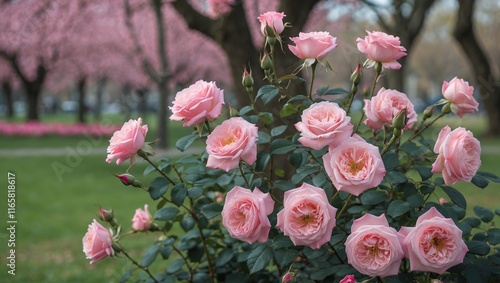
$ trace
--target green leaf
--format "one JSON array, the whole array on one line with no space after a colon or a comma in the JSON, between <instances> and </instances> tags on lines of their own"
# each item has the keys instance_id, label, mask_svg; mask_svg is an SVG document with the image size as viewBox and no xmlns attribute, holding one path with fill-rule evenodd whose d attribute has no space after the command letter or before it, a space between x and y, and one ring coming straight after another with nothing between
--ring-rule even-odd
<instances>
[{"instance_id":1,"label":"green leaf","mask_svg":"<svg viewBox=\"0 0 500 283\"><path fill-rule=\"evenodd\" d=\"M384 179L387 183L396 184L404 183L408 180L406 176L404 174L397 171L390 171L388 172L387 172L384 178Z\"/></svg>"},{"instance_id":2,"label":"green leaf","mask_svg":"<svg viewBox=\"0 0 500 283\"><path fill-rule=\"evenodd\" d=\"M191 146L194 141L198 138L198 135L196 134L190 134L192 135L185 136L179 139L176 143L176 148L183 152Z\"/></svg>"},{"instance_id":3,"label":"green leaf","mask_svg":"<svg viewBox=\"0 0 500 283\"><path fill-rule=\"evenodd\" d=\"M270 155L269 153L265 151L262 151L258 153L257 160L255 164L255 169L258 171L264 171L268 164L270 160Z\"/></svg>"},{"instance_id":4,"label":"green leaf","mask_svg":"<svg viewBox=\"0 0 500 283\"><path fill-rule=\"evenodd\" d=\"M299 112L296 106L291 103L286 103L280 111L280 116L284 118L290 116Z\"/></svg>"},{"instance_id":5,"label":"green leaf","mask_svg":"<svg viewBox=\"0 0 500 283\"><path fill-rule=\"evenodd\" d=\"M393 200L389 205L387 212L388 215L394 218L395 218L402 215L410 210L411 207L409 203L401 200Z\"/></svg>"},{"instance_id":6,"label":"green leaf","mask_svg":"<svg viewBox=\"0 0 500 283\"><path fill-rule=\"evenodd\" d=\"M440 186L449 197L451 201L461 208L466 209L467 205L466 199L465 198L459 191L452 187L446 186Z\"/></svg>"},{"instance_id":7,"label":"green leaf","mask_svg":"<svg viewBox=\"0 0 500 283\"><path fill-rule=\"evenodd\" d=\"M203 193L203 188L199 187L192 187L187 190L187 196L192 199L196 199L200 197Z\"/></svg>"},{"instance_id":8,"label":"green leaf","mask_svg":"<svg viewBox=\"0 0 500 283\"><path fill-rule=\"evenodd\" d=\"M363 205L375 205L385 201L387 199L387 195L386 192L378 190L372 190L370 191L365 192L360 196L360 200Z\"/></svg>"},{"instance_id":9,"label":"green leaf","mask_svg":"<svg viewBox=\"0 0 500 283\"><path fill-rule=\"evenodd\" d=\"M142 257L140 265L143 267L147 267L151 265L154 261L156 257L160 250L160 247L156 245L154 245L150 247Z\"/></svg>"},{"instance_id":10,"label":"green leaf","mask_svg":"<svg viewBox=\"0 0 500 283\"><path fill-rule=\"evenodd\" d=\"M490 249L490 247L485 243L481 241L465 241L466 244L469 250L469 253L480 255L486 255L489 253Z\"/></svg>"},{"instance_id":11,"label":"green leaf","mask_svg":"<svg viewBox=\"0 0 500 283\"><path fill-rule=\"evenodd\" d=\"M247 106L242 107L239 112L239 115L242 116L246 115L247 114L254 109L252 107L251 105L247 105Z\"/></svg>"},{"instance_id":12,"label":"green leaf","mask_svg":"<svg viewBox=\"0 0 500 283\"><path fill-rule=\"evenodd\" d=\"M190 230L194 227L195 222L193 218L188 214L184 214L180 223L181 228L186 232Z\"/></svg>"},{"instance_id":13,"label":"green leaf","mask_svg":"<svg viewBox=\"0 0 500 283\"><path fill-rule=\"evenodd\" d=\"M290 141L283 139L276 139L271 143L271 147L270 148L271 154L284 154L294 150L295 149L295 145Z\"/></svg>"},{"instance_id":14,"label":"green leaf","mask_svg":"<svg viewBox=\"0 0 500 283\"><path fill-rule=\"evenodd\" d=\"M282 235L278 235L273 239L272 246L275 250L283 248L288 248L294 246L293 242L289 239L291 238Z\"/></svg>"},{"instance_id":15,"label":"green leaf","mask_svg":"<svg viewBox=\"0 0 500 283\"><path fill-rule=\"evenodd\" d=\"M251 274L255 273L267 267L270 261L272 260L273 256L273 250L271 247L264 245L259 245L252 251L248 257L247 262Z\"/></svg>"},{"instance_id":16,"label":"green leaf","mask_svg":"<svg viewBox=\"0 0 500 283\"><path fill-rule=\"evenodd\" d=\"M180 258L177 259L173 261L167 266L166 271L167 273L171 274L175 273L181 269L184 264L184 260Z\"/></svg>"},{"instance_id":17,"label":"green leaf","mask_svg":"<svg viewBox=\"0 0 500 283\"><path fill-rule=\"evenodd\" d=\"M265 144L270 142L270 135L268 133L261 131L258 132L258 137L257 144Z\"/></svg>"},{"instance_id":18,"label":"green leaf","mask_svg":"<svg viewBox=\"0 0 500 283\"><path fill-rule=\"evenodd\" d=\"M489 172L485 172L481 171L482 172L477 172L476 175L479 175L484 177L490 180L491 181L498 183L500 182L500 177L494 174Z\"/></svg>"},{"instance_id":19,"label":"green leaf","mask_svg":"<svg viewBox=\"0 0 500 283\"><path fill-rule=\"evenodd\" d=\"M291 263L296 259L300 252L294 249L278 249L280 250L275 250L275 252L274 256L279 266L285 266Z\"/></svg>"},{"instance_id":20,"label":"green leaf","mask_svg":"<svg viewBox=\"0 0 500 283\"><path fill-rule=\"evenodd\" d=\"M287 125L282 125L280 126L274 127L271 131L271 136L274 137L275 137L282 134L282 133L286 131L287 127Z\"/></svg>"},{"instance_id":21,"label":"green leaf","mask_svg":"<svg viewBox=\"0 0 500 283\"><path fill-rule=\"evenodd\" d=\"M258 115L258 116L265 125L268 125L272 123L273 121L273 114L268 112L260 112Z\"/></svg>"},{"instance_id":22,"label":"green leaf","mask_svg":"<svg viewBox=\"0 0 500 283\"><path fill-rule=\"evenodd\" d=\"M413 209L419 207L424 204L424 200L422 196L418 193L411 195L407 197L407 201Z\"/></svg>"},{"instance_id":23,"label":"green leaf","mask_svg":"<svg viewBox=\"0 0 500 283\"><path fill-rule=\"evenodd\" d=\"M171 220L175 218L179 212L179 210L177 207L171 206L166 206L156 212L154 216L154 219L161 221L167 221Z\"/></svg>"},{"instance_id":24,"label":"green leaf","mask_svg":"<svg viewBox=\"0 0 500 283\"><path fill-rule=\"evenodd\" d=\"M216 264L217 267L221 267L233 259L234 255L234 254L233 250L229 248L226 248L223 250L217 255Z\"/></svg>"},{"instance_id":25,"label":"green leaf","mask_svg":"<svg viewBox=\"0 0 500 283\"><path fill-rule=\"evenodd\" d=\"M156 170L154 167L155 166L149 165L145 168L145 169L143 173L144 177L145 176L152 172Z\"/></svg>"},{"instance_id":26,"label":"green leaf","mask_svg":"<svg viewBox=\"0 0 500 283\"><path fill-rule=\"evenodd\" d=\"M158 199L166 193L168 189L168 187L170 183L166 178L162 177L156 177L151 183L148 189L150 196L153 200L157 200Z\"/></svg>"},{"instance_id":27,"label":"green leaf","mask_svg":"<svg viewBox=\"0 0 500 283\"><path fill-rule=\"evenodd\" d=\"M310 279L315 280L322 280L326 278L326 277L335 273L338 269L338 267L337 266L333 266L325 269L317 269L311 273L310 278Z\"/></svg>"},{"instance_id":28,"label":"green leaf","mask_svg":"<svg viewBox=\"0 0 500 283\"><path fill-rule=\"evenodd\" d=\"M494 213L488 209L480 206L475 206L474 209L475 214L485 223L488 223L492 221L494 217Z\"/></svg>"},{"instance_id":29,"label":"green leaf","mask_svg":"<svg viewBox=\"0 0 500 283\"><path fill-rule=\"evenodd\" d=\"M328 86L323 86L317 89L316 92L317 95L320 96L324 95L328 90L329 86L327 85Z\"/></svg>"},{"instance_id":30,"label":"green leaf","mask_svg":"<svg viewBox=\"0 0 500 283\"><path fill-rule=\"evenodd\" d=\"M313 177L312 181L314 186L319 187L321 187L320 188L324 186L327 180L326 175L322 172L319 173Z\"/></svg>"},{"instance_id":31,"label":"green leaf","mask_svg":"<svg viewBox=\"0 0 500 283\"><path fill-rule=\"evenodd\" d=\"M490 228L488 231L488 242L492 245L496 245L500 244L500 228Z\"/></svg>"},{"instance_id":32,"label":"green leaf","mask_svg":"<svg viewBox=\"0 0 500 283\"><path fill-rule=\"evenodd\" d=\"M476 174L471 180L471 184L472 183L478 187L480 188L484 188L488 186L489 182L486 178L480 175Z\"/></svg>"},{"instance_id":33,"label":"green leaf","mask_svg":"<svg viewBox=\"0 0 500 283\"><path fill-rule=\"evenodd\" d=\"M187 195L187 191L184 184L182 183L181 183L174 186L171 191L171 199L174 204L178 206L181 206L184 202L184 200Z\"/></svg>"},{"instance_id":34,"label":"green leaf","mask_svg":"<svg viewBox=\"0 0 500 283\"><path fill-rule=\"evenodd\" d=\"M223 207L222 206L217 204L211 203L212 204L208 204L202 207L201 212L207 219L210 219L219 215L220 215L221 212Z\"/></svg>"},{"instance_id":35,"label":"green leaf","mask_svg":"<svg viewBox=\"0 0 500 283\"><path fill-rule=\"evenodd\" d=\"M387 152L387 153L382 156L382 157L386 171L391 171L395 169L399 164L399 159L398 155L393 152Z\"/></svg>"},{"instance_id":36,"label":"green leaf","mask_svg":"<svg viewBox=\"0 0 500 283\"><path fill-rule=\"evenodd\" d=\"M417 165L414 166L415 169L419 174L423 182L424 181L430 179L432 176L433 175L431 171L431 167L427 166Z\"/></svg>"},{"instance_id":37,"label":"green leaf","mask_svg":"<svg viewBox=\"0 0 500 283\"><path fill-rule=\"evenodd\" d=\"M481 220L475 217L471 216L472 217L468 217L462 221L467 223L472 227L476 228L480 226L481 224Z\"/></svg>"},{"instance_id":38,"label":"green leaf","mask_svg":"<svg viewBox=\"0 0 500 283\"><path fill-rule=\"evenodd\" d=\"M264 104L266 104L279 94L279 90L276 86L272 85L264 85L259 89L257 94L256 99L260 98Z\"/></svg>"},{"instance_id":39,"label":"green leaf","mask_svg":"<svg viewBox=\"0 0 500 283\"><path fill-rule=\"evenodd\" d=\"M329 90L323 95L339 95L350 94L350 92L345 89L341 88L334 88Z\"/></svg>"},{"instance_id":40,"label":"green leaf","mask_svg":"<svg viewBox=\"0 0 500 283\"><path fill-rule=\"evenodd\" d=\"M130 270L128 270L124 273L123 274L120 279L119 282L120 283L124 283L128 281L132 276L133 274L132 270L128 269Z\"/></svg>"}]
</instances>

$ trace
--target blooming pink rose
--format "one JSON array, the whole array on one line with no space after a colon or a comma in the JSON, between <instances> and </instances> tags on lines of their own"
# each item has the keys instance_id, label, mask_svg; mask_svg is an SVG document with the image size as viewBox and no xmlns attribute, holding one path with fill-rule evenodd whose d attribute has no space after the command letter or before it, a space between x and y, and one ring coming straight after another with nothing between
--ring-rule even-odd
<instances>
[{"instance_id":1,"label":"blooming pink rose","mask_svg":"<svg viewBox=\"0 0 500 283\"><path fill-rule=\"evenodd\" d=\"M402 245L405 255L410 261L410 267L412 271L429 271L441 274L449 268L458 264L462 263L468 249L462 238L462 232L455 224L452 219L443 217L443 215L438 212L436 208L432 207L431 209L420 216L417 220L415 227L402 227L399 232L400 241Z\"/></svg>"},{"instance_id":2,"label":"blooming pink rose","mask_svg":"<svg viewBox=\"0 0 500 283\"><path fill-rule=\"evenodd\" d=\"M274 202L268 193L262 193L258 188L254 188L253 192L236 185L232 190L227 193L225 203L221 214L222 218L222 223L229 232L232 237L249 243L250 244L256 241L262 243L267 240L271 225L267 216L272 213L274 206Z\"/></svg>"},{"instance_id":3,"label":"blooming pink rose","mask_svg":"<svg viewBox=\"0 0 500 283\"><path fill-rule=\"evenodd\" d=\"M153 218L151 214L149 213L147 204L145 204L144 209L144 210L140 209L136 209L135 214L132 219L132 229L135 231L148 231L151 226L152 221L153 223Z\"/></svg>"},{"instance_id":4,"label":"blooming pink rose","mask_svg":"<svg viewBox=\"0 0 500 283\"><path fill-rule=\"evenodd\" d=\"M374 31L376 32L368 32L367 30L368 35L363 39L357 37L357 47L359 51L365 54L371 62L370 66L374 66L375 62L380 62L384 68L391 69L401 69L401 64L396 61L407 54L403 51L407 51L401 44L399 37L395 37L382 32Z\"/></svg>"},{"instance_id":5,"label":"blooming pink rose","mask_svg":"<svg viewBox=\"0 0 500 283\"><path fill-rule=\"evenodd\" d=\"M145 138L148 130L148 126L146 125L141 126L142 118L138 118L137 120L130 120L124 124L120 130L115 132L114 133L110 140L110 144L107 149L107 157L106 162L111 163L113 159L117 158L116 163L118 165L128 159L134 157L138 150L141 149L144 144Z\"/></svg>"},{"instance_id":6,"label":"blooming pink rose","mask_svg":"<svg viewBox=\"0 0 500 283\"><path fill-rule=\"evenodd\" d=\"M459 117L463 117L464 114L468 113L472 113L478 110L478 103L473 96L474 90L473 86L469 86L469 83L461 79L455 77L449 82L444 81L442 87L442 93L446 100L451 101L451 110Z\"/></svg>"},{"instance_id":7,"label":"blooming pink rose","mask_svg":"<svg viewBox=\"0 0 500 283\"><path fill-rule=\"evenodd\" d=\"M350 274L351 275L346 275L343 279L338 282L340 283L357 283L355 279L354 275Z\"/></svg>"},{"instance_id":8,"label":"blooming pink rose","mask_svg":"<svg viewBox=\"0 0 500 283\"><path fill-rule=\"evenodd\" d=\"M306 33L300 32L298 37L293 37L289 38L296 44L294 45L287 45L292 53L299 58L306 60L306 65L309 66L313 64L317 60L321 60L325 58L327 54L337 46L336 41L336 37L331 36L328 32L312 32Z\"/></svg>"},{"instance_id":9,"label":"blooming pink rose","mask_svg":"<svg viewBox=\"0 0 500 283\"><path fill-rule=\"evenodd\" d=\"M345 111L334 102L323 101L321 102L312 104L308 109L304 110L301 116L301 121L295 124L296 129L301 132L301 136L298 140L302 145L318 150L328 145L332 147L336 146L351 136L353 130L353 126L350 122L350 117L347 116Z\"/></svg>"},{"instance_id":10,"label":"blooming pink rose","mask_svg":"<svg viewBox=\"0 0 500 283\"><path fill-rule=\"evenodd\" d=\"M224 91L218 88L214 82L207 82L202 80L201 79L187 88L177 93L172 107L170 107L172 114L169 119L179 121L184 120L183 126L193 126L202 123L206 119L212 120L218 117L222 110L222 106L224 103Z\"/></svg>"},{"instance_id":11,"label":"blooming pink rose","mask_svg":"<svg viewBox=\"0 0 500 283\"><path fill-rule=\"evenodd\" d=\"M461 180L466 182L470 182L481 165L480 154L481 150L480 143L473 135L472 133L464 128L460 127L452 131L449 126L445 126L440 132L433 151L439 155L432 166L432 172L437 173L441 172L444 180L448 186L450 183L455 184Z\"/></svg>"},{"instance_id":12,"label":"blooming pink rose","mask_svg":"<svg viewBox=\"0 0 500 283\"><path fill-rule=\"evenodd\" d=\"M91 264L95 263L109 256L115 255L112 246L112 237L109 231L94 219L92 223L89 225L88 230L82 240L83 244L83 251L88 259L91 259L90 265Z\"/></svg>"},{"instance_id":13,"label":"blooming pink rose","mask_svg":"<svg viewBox=\"0 0 500 283\"><path fill-rule=\"evenodd\" d=\"M398 238L398 233L394 228L390 227L384 213L378 217L370 214L366 214L360 218L354 221L351 229L351 233L347 238L345 243L348 262L351 265L362 274L374 277L379 276L384 277L398 274L399 268L401 261L404 256L403 251Z\"/></svg>"},{"instance_id":14,"label":"blooming pink rose","mask_svg":"<svg viewBox=\"0 0 500 283\"><path fill-rule=\"evenodd\" d=\"M214 129L212 133L207 137L206 146L207 153L209 154L208 160L206 166L210 168L217 168L228 171L237 167L241 157L247 164L252 164L256 161L257 151L257 145L258 129L255 125L248 122L240 117L234 117L225 121Z\"/></svg>"},{"instance_id":15,"label":"blooming pink rose","mask_svg":"<svg viewBox=\"0 0 500 283\"><path fill-rule=\"evenodd\" d=\"M386 89L382 87L378 92L376 96L372 97L371 100L364 100L365 104L364 109L367 119L363 122L373 129L378 129L382 128L384 124L391 125L393 124L393 119L401 110L406 109L407 122L404 129L410 129L417 120L417 115L414 109L414 106L405 94L396 90Z\"/></svg>"},{"instance_id":16,"label":"blooming pink rose","mask_svg":"<svg viewBox=\"0 0 500 283\"><path fill-rule=\"evenodd\" d=\"M329 204L328 199L324 190L306 183L303 183L301 187L284 192L284 208L277 215L277 226L283 232L285 236L289 236L294 245L303 245L311 247L313 249L317 249L330 240L332 230L336 224L335 216L337 209Z\"/></svg>"},{"instance_id":17,"label":"blooming pink rose","mask_svg":"<svg viewBox=\"0 0 500 283\"><path fill-rule=\"evenodd\" d=\"M377 147L365 141L359 136L355 136L348 139L335 148L330 148L328 152L323 157L325 170L335 187L339 191L344 191L354 195L358 196L366 190L378 186L384 178L386 171L381 156Z\"/></svg>"},{"instance_id":18,"label":"blooming pink rose","mask_svg":"<svg viewBox=\"0 0 500 283\"><path fill-rule=\"evenodd\" d=\"M261 24L260 28L261 32L264 36L267 36L266 25L273 29L275 35L277 35L281 34L284 29L283 19L286 15L282 12L269 11L269 12L264 13L259 16L258 19Z\"/></svg>"}]
</instances>

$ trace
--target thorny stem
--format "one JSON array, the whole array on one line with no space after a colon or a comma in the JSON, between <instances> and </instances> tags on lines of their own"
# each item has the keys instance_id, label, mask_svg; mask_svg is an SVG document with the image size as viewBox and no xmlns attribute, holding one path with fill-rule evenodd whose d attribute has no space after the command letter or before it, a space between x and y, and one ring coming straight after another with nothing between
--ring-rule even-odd
<instances>
[{"instance_id":1,"label":"thorny stem","mask_svg":"<svg viewBox=\"0 0 500 283\"><path fill-rule=\"evenodd\" d=\"M135 265L139 268L141 269L148 274L148 276L156 283L160 283L156 279L151 273L147 267L144 267L142 266L136 261L131 257L129 255L125 250L121 250L121 254L122 253Z\"/></svg>"},{"instance_id":2,"label":"thorny stem","mask_svg":"<svg viewBox=\"0 0 500 283\"><path fill-rule=\"evenodd\" d=\"M245 182L247 187L250 189L251 189L250 186L250 184L247 178L246 177L246 176L242 167L242 162L240 162L238 168L239 166L239 168L241 175Z\"/></svg>"},{"instance_id":3,"label":"thorny stem","mask_svg":"<svg viewBox=\"0 0 500 283\"><path fill-rule=\"evenodd\" d=\"M197 216L194 211L190 210L191 213L193 218L196 223L196 225L200 234L200 238L202 242L203 248L207 258L208 268L209 273L210 283L214 283L215 270L214 269L211 258L209 252L205 237L204 235ZM191 198L191 206L193 206L193 201Z\"/></svg>"},{"instance_id":4,"label":"thorny stem","mask_svg":"<svg viewBox=\"0 0 500 283\"><path fill-rule=\"evenodd\" d=\"M309 99L312 100L313 100L313 85L315 77L315 72L317 64L318 61L316 60L311 66L312 70L311 81L309 91Z\"/></svg>"},{"instance_id":5,"label":"thorny stem","mask_svg":"<svg viewBox=\"0 0 500 283\"><path fill-rule=\"evenodd\" d=\"M172 184L175 185L175 182L170 178L154 164L147 156L148 155L143 155L145 156L140 156L144 159L151 165L155 168L155 170L161 174L164 177Z\"/></svg>"},{"instance_id":6,"label":"thorny stem","mask_svg":"<svg viewBox=\"0 0 500 283\"><path fill-rule=\"evenodd\" d=\"M375 91L376 85L380 76L382 68L381 65L381 63L377 62L375 68L375 74L374 79L372 83L371 90L368 99L369 99L373 96ZM355 129L353 132L353 134L357 132L360 125L361 125L363 118L364 120L365 113L366 112L362 111L361 116ZM377 66L380 64L380 67Z\"/></svg>"}]
</instances>

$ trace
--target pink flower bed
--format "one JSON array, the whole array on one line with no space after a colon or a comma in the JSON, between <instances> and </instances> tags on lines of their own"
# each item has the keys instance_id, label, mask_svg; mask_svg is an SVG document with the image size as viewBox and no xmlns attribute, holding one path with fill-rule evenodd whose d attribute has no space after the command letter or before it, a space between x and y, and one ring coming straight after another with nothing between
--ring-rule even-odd
<instances>
[{"instance_id":1,"label":"pink flower bed","mask_svg":"<svg viewBox=\"0 0 500 283\"><path fill-rule=\"evenodd\" d=\"M19 123L12 123L4 121L0 121L0 135L5 136L17 136L36 137L48 135L73 136L87 135L94 136L111 136L116 131L120 129L122 125L111 125L95 123L89 124L74 124L52 123L31 122Z\"/></svg>"}]
</instances>

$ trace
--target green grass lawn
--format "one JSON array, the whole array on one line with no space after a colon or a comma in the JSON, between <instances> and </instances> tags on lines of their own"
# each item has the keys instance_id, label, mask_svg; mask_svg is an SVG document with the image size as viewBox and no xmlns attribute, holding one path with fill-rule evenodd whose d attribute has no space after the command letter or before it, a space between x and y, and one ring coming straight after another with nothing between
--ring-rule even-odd
<instances>
[{"instance_id":1,"label":"green grass lawn","mask_svg":"<svg viewBox=\"0 0 500 283\"><path fill-rule=\"evenodd\" d=\"M117 282L124 270L130 267L129 262L121 258L108 259L91 266L82 251L82 238L86 231L88 225L96 215L97 207L112 208L117 218L128 231L135 209L149 203L153 214L155 212L154 203L145 192L139 189L124 186L112 175L124 172L128 166L128 162L119 166L105 163L106 152L96 155L81 155L79 160L67 155L58 156L0 157L0 188L6 188L7 172L16 173L16 214L18 222L16 229L16 238L17 264L15 277L6 276L6 224L2 223L0 234L1 271L0 282ZM0 149L9 149L64 147L76 148L81 141L89 140L85 137L61 137L50 136L41 138L0 137ZM460 183L456 187L466 195L470 211L474 205L480 205L492 209L500 208L498 204L500 199L500 184L490 183L489 187L480 189L469 183ZM484 129L484 121L478 118L451 119L447 117L430 129L428 135L436 137L442 125L451 124L453 128L460 125L469 128L479 137ZM482 153L482 171L488 171L500 175L500 170L497 164L500 157L500 139L481 140L482 144L499 149ZM133 235L122 244L131 251L131 255L138 259L159 234L149 233L146 240L142 235ZM193 129L183 128L179 122L170 124L170 144L175 144L177 138L190 133ZM147 184L155 175L141 176L146 164L141 162L130 171ZM1 219L5 219L6 206L5 195L1 195L0 203ZM108 144L108 138L93 141L95 146L105 148ZM148 140L154 140L154 122L153 121ZM438 192L434 201L442 195Z\"/></svg>"}]
</instances>

